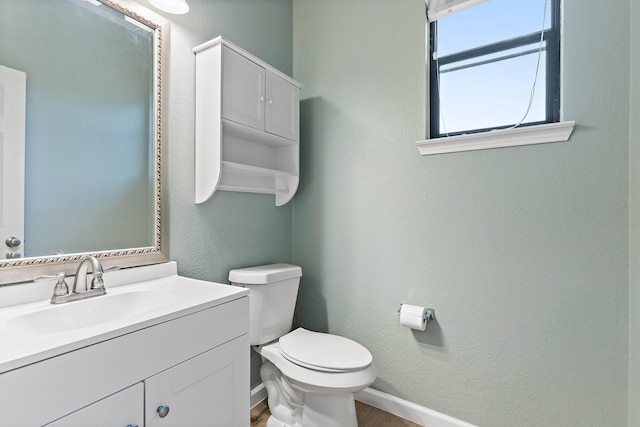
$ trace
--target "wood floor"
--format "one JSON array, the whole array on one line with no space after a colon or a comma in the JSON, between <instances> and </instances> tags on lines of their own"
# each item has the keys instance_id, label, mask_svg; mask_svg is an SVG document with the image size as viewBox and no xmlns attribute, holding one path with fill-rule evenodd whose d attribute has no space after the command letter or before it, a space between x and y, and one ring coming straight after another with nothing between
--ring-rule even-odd
<instances>
[{"instance_id":1,"label":"wood floor","mask_svg":"<svg viewBox=\"0 0 640 427\"><path fill-rule=\"evenodd\" d=\"M419 425L360 402L356 401L356 409L359 427L423 427ZM266 399L254 407L251 411L251 427L265 427L268 418L270 414Z\"/></svg>"}]
</instances>

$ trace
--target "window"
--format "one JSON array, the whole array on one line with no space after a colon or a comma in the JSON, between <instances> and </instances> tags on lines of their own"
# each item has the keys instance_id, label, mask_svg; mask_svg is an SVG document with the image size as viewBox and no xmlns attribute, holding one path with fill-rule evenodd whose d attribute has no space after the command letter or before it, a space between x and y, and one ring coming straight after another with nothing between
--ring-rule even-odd
<instances>
[{"instance_id":1,"label":"window","mask_svg":"<svg viewBox=\"0 0 640 427\"><path fill-rule=\"evenodd\" d=\"M447 16L446 7L452 0L429 0L429 8L432 13L439 3L445 5L445 13L437 20L430 14L430 138L436 138L530 125L560 122L560 0L490 0ZM452 3L464 3L459 0Z\"/></svg>"}]
</instances>

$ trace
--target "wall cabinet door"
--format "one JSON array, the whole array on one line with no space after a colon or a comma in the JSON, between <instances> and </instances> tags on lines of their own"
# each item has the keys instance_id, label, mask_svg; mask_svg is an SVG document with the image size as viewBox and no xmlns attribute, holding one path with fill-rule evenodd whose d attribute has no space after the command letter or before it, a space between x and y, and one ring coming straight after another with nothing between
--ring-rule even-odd
<instances>
[{"instance_id":1,"label":"wall cabinet door","mask_svg":"<svg viewBox=\"0 0 640 427\"><path fill-rule=\"evenodd\" d=\"M143 411L144 405L144 390L142 382L101 400L47 425L47 427L76 427L80 426L103 427L111 427L144 426L144 415Z\"/></svg>"},{"instance_id":2,"label":"wall cabinet door","mask_svg":"<svg viewBox=\"0 0 640 427\"><path fill-rule=\"evenodd\" d=\"M244 335L228 343L204 353L150 378L145 381L145 413L146 427L182 427L186 426L193 427L205 426L212 427L247 427L249 423L249 348L248 335Z\"/></svg>"},{"instance_id":3,"label":"wall cabinet door","mask_svg":"<svg viewBox=\"0 0 640 427\"><path fill-rule=\"evenodd\" d=\"M299 113L299 88L229 48L223 47L223 55L222 111L224 118L253 128L271 133L294 141L298 141Z\"/></svg>"},{"instance_id":4,"label":"wall cabinet door","mask_svg":"<svg viewBox=\"0 0 640 427\"><path fill-rule=\"evenodd\" d=\"M299 110L298 106L299 102L299 88L272 73L267 71L266 76L266 98L267 102L265 114L265 130L270 133L275 134L296 141L299 139Z\"/></svg>"},{"instance_id":5,"label":"wall cabinet door","mask_svg":"<svg viewBox=\"0 0 640 427\"><path fill-rule=\"evenodd\" d=\"M265 81L265 69L253 62L228 48L224 47L222 54L223 79L222 90L222 110L224 118L260 130L264 130Z\"/></svg>"}]
</instances>

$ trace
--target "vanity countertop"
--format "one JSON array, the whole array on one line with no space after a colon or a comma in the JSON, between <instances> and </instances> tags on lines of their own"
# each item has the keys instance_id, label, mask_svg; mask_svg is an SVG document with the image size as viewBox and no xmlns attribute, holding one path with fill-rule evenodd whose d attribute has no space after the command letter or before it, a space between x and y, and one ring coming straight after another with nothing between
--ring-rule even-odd
<instances>
[{"instance_id":1,"label":"vanity countertop","mask_svg":"<svg viewBox=\"0 0 640 427\"><path fill-rule=\"evenodd\" d=\"M42 288L42 284L33 284L37 293L42 293L42 289L48 290L48 299L25 302L20 300L20 289L0 289L0 300L21 301L16 305L0 308L0 374L45 359L110 339L228 302L248 295L249 290L244 288L178 276L175 261L151 266L139 267L106 273L104 277L107 294L99 297L57 305L50 304L49 299L53 286ZM202 325L210 328L221 327L225 325ZM27 286L17 287L33 293Z\"/></svg>"}]
</instances>

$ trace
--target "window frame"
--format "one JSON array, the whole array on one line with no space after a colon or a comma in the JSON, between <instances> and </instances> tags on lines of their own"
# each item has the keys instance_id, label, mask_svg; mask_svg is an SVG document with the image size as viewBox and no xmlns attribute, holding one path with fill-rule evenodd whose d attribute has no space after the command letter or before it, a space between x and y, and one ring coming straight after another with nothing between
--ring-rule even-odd
<instances>
[{"instance_id":1,"label":"window frame","mask_svg":"<svg viewBox=\"0 0 640 427\"><path fill-rule=\"evenodd\" d=\"M429 105L429 139L445 138L458 135L485 132L497 129L507 129L513 127L516 123L508 125L441 133L440 128L440 97L438 81L438 67L495 53L503 52L516 48L540 42L540 35L539 31L450 54L434 60L433 56L437 31L438 20L429 23L429 86L430 90ZM561 0L549 0L551 5L550 10L551 19L550 27L544 31L543 36L546 45L543 53L546 57L545 100L545 121L525 122L518 127L532 126L560 122L560 48ZM500 57L492 62L501 61Z\"/></svg>"}]
</instances>

